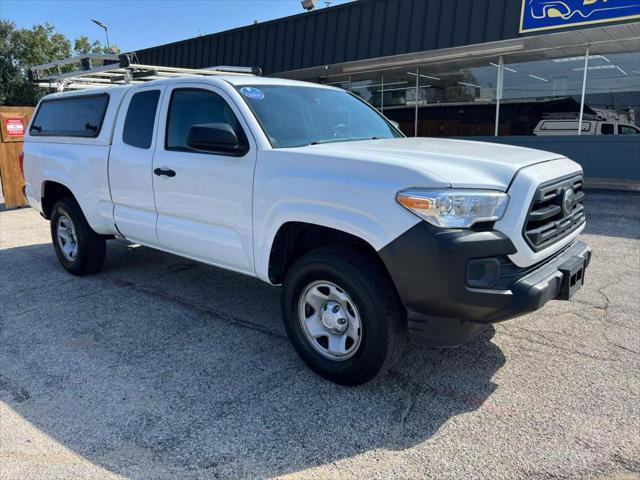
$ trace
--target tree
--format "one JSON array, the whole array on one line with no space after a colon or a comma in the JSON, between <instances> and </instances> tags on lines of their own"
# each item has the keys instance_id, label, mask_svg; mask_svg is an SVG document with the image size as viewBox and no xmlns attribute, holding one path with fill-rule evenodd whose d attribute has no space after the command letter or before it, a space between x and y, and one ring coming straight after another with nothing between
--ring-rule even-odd
<instances>
[{"instance_id":1,"label":"tree","mask_svg":"<svg viewBox=\"0 0 640 480\"><path fill-rule=\"evenodd\" d=\"M0 105L30 106L35 104L47 92L28 81L27 72L30 66L68 58L73 54L77 55L89 53L105 53L106 49L99 41L89 42L88 38L83 36L75 40L73 50L70 42L63 34L56 32L54 27L50 24L36 25L29 29L17 29L13 22L0 19Z\"/></svg>"},{"instance_id":2,"label":"tree","mask_svg":"<svg viewBox=\"0 0 640 480\"><path fill-rule=\"evenodd\" d=\"M75 40L74 47L74 51L76 55L80 55L92 53L93 54L98 54L119 53L118 47L112 47L109 49L105 46L102 45L100 41L96 40L92 42L89 41L88 37L82 36Z\"/></svg>"}]
</instances>

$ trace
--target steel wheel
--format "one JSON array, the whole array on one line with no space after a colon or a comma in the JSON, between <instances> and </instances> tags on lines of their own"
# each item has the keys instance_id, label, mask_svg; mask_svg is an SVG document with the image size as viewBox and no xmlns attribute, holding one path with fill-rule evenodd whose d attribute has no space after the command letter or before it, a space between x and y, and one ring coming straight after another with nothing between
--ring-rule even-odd
<instances>
[{"instance_id":1,"label":"steel wheel","mask_svg":"<svg viewBox=\"0 0 640 480\"><path fill-rule=\"evenodd\" d=\"M301 327L311 346L323 356L332 360L342 361L352 357L360 347L362 336L362 324L356 305L345 291L333 283L326 281L316 281L306 286L300 297L298 311Z\"/></svg>"},{"instance_id":2,"label":"steel wheel","mask_svg":"<svg viewBox=\"0 0 640 480\"><path fill-rule=\"evenodd\" d=\"M78 248L78 242L74 224L73 223L70 218L63 214L62 214L57 218L56 229L56 240L61 252L67 261L73 262L77 258Z\"/></svg>"}]
</instances>

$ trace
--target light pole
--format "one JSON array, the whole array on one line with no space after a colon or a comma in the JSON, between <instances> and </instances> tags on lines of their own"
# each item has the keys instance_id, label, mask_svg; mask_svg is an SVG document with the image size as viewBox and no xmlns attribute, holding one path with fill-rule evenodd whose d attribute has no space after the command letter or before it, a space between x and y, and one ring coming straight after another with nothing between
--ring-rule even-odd
<instances>
[{"instance_id":1,"label":"light pole","mask_svg":"<svg viewBox=\"0 0 640 480\"><path fill-rule=\"evenodd\" d=\"M99 27L104 29L106 37L106 42L107 50L110 51L109 39L108 34L108 30L106 25L99 21L94 19L91 19L92 22L99 26Z\"/></svg>"}]
</instances>

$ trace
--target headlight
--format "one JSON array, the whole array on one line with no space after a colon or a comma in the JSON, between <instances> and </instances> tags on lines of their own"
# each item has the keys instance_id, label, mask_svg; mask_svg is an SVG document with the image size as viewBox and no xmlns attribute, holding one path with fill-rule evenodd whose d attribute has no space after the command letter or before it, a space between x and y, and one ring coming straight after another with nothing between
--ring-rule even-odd
<instances>
[{"instance_id":1,"label":"headlight","mask_svg":"<svg viewBox=\"0 0 640 480\"><path fill-rule=\"evenodd\" d=\"M403 206L421 218L438 227L457 228L468 228L476 223L500 220L505 212L509 198L506 193L486 190L429 190L411 189L402 191L397 194L397 201Z\"/></svg>"}]
</instances>

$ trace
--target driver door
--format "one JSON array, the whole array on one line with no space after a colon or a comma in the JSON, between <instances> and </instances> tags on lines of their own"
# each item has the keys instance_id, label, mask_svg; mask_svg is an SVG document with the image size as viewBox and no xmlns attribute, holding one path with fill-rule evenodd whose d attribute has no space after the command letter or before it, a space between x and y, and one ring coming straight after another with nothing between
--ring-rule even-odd
<instances>
[{"instance_id":1,"label":"driver door","mask_svg":"<svg viewBox=\"0 0 640 480\"><path fill-rule=\"evenodd\" d=\"M181 83L170 88L165 95L161 113L161 129L158 145L153 160L153 184L158 217L156 228L160 248L208 263L253 275L252 210L252 185L256 156L256 147L247 127L233 103L224 92L211 85L199 83ZM241 156L215 151L195 151L185 143L190 126L211 123L227 123L232 127L241 142L247 142L249 150Z\"/></svg>"}]
</instances>

